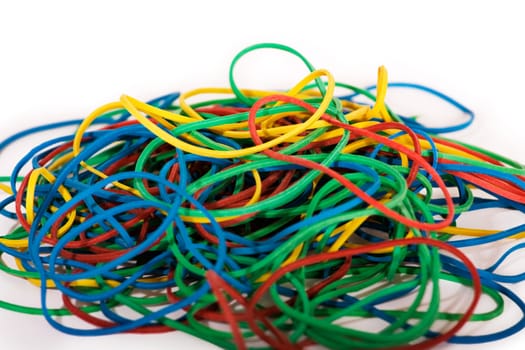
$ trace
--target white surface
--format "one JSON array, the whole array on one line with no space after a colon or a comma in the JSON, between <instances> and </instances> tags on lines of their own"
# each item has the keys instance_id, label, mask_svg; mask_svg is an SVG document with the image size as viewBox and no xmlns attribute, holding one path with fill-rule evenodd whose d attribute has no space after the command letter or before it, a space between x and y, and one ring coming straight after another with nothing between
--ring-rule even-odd
<instances>
[{"instance_id":1,"label":"white surface","mask_svg":"<svg viewBox=\"0 0 525 350\"><path fill-rule=\"evenodd\" d=\"M374 83L378 65L386 65L391 81L399 80L426 84L449 94L473 109L478 117L471 129L455 136L461 139L493 150L525 163L523 84L525 77L523 42L525 24L519 4L497 7L493 2L473 1L437 1L433 3L413 1L276 1L147 1L0 1L0 134L2 138L24 128L50 121L84 116L99 105L118 98L122 92L145 100L169 92L204 86L226 86L229 61L241 49L256 42L269 41L291 45L305 55L316 67L329 69L338 80L358 85ZM140 337L127 335L80 339L58 333L38 317L15 314L0 310L1 343L15 349L39 348L70 349L150 348L163 349L181 348L204 349L211 347L180 333ZM270 53L263 56L267 61L252 55L240 64L237 76L243 87L288 87L307 72L298 61L283 54ZM25 301L32 295L34 306L38 304L37 293L26 291L26 286L0 274L0 298ZM471 346L442 345L442 349L492 349L496 346L516 348L525 341L525 331L499 343ZM432 119L441 115L423 105L416 110ZM1 154L0 173L5 174L9 169L9 158ZM501 252L495 249L494 255L485 251L482 258L491 260ZM512 286L524 298L525 285ZM512 218L516 223L525 221L522 215ZM523 316L511 312L507 319Z\"/></svg>"}]
</instances>

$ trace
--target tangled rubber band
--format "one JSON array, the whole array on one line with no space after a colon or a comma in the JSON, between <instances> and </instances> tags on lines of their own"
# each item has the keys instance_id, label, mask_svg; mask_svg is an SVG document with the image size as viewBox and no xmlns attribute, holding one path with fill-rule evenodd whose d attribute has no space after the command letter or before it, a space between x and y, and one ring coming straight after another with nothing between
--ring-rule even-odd
<instances>
[{"instance_id":1,"label":"tangled rubber band","mask_svg":"<svg viewBox=\"0 0 525 350\"><path fill-rule=\"evenodd\" d=\"M29 282L41 290L41 308L0 301L1 308L18 312L43 315L52 327L72 335L104 335L122 332L145 333L183 331L224 348L255 348L300 349L315 345L333 349L366 348L425 349L441 343L481 343L508 337L525 328L525 316L511 326L483 334L464 326L476 323L495 322L504 316L509 301L525 315L525 303L507 285L525 280L525 272L507 276L497 271L513 253L525 247L523 243L515 244L486 268L475 265L461 248L486 245L505 239L519 239L525 235L525 222L499 231L461 225L464 215L494 207L525 214L525 166L481 148L445 138L439 134L460 130L473 123L474 112L448 96L426 86L408 83L388 83L386 69L380 66L376 85L364 89L339 82L326 70L317 70L302 54L284 45L267 43L250 46L235 56L229 69L230 88L205 88L162 96L147 103L126 95L101 107L85 118L45 125L17 133L0 143L0 152L15 141L35 133L75 125L77 131L45 141L28 151L8 175L0 178L0 214L18 224L0 237L0 270ZM297 56L310 72L289 90L271 91L238 88L235 78L235 66L247 53L261 49L277 49ZM440 99L468 117L451 126L427 127L413 117L398 115L384 103L388 88L416 89ZM74 327L60 321L63 316L75 317L85 325ZM52 309L48 301L59 294L64 306ZM348 90L347 95L335 96L335 87ZM203 99L205 94L225 95L221 98ZM190 102L197 95L201 102Z\"/></svg>"}]
</instances>

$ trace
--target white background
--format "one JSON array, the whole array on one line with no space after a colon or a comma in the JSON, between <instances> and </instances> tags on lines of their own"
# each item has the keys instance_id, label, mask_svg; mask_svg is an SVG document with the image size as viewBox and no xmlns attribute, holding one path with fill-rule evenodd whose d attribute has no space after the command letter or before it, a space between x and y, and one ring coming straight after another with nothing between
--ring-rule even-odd
<instances>
[{"instance_id":1,"label":"white background","mask_svg":"<svg viewBox=\"0 0 525 350\"><path fill-rule=\"evenodd\" d=\"M378 65L386 65L391 80L422 83L448 93L475 111L477 118L471 129L453 136L493 150L525 163L523 92L525 77L523 41L525 22L519 1L500 5L487 1L282 1L12 1L0 0L0 134L2 138L24 128L56 120L82 117L101 104L118 99L122 93L146 100L165 93L206 86L226 86L228 65L232 57L244 47L259 42L280 42L294 47L306 56L316 67L329 69L339 81L362 86L374 83ZM151 348L164 349L179 348L208 349L209 345L177 333L154 336L121 335L101 338L77 338L58 333L38 317L15 314L0 310L0 343L15 349L39 348L70 349ZM287 88L308 72L298 60L277 52L260 55L252 54L241 63L237 72L239 84L244 87ZM38 305L37 295L27 283L0 276L0 298ZM462 116L437 104L408 99L401 106L410 112L423 114L427 122L438 124L445 114L457 119ZM442 349L491 349L496 346L517 347L525 341L525 331L501 342L480 346L461 346L443 345ZM2 154L0 158L0 174L7 174L14 156ZM13 154L22 153L29 141L7 150ZM525 298L525 286L512 287ZM516 216L513 223L524 222L524 216ZM516 313L508 317L522 317Z\"/></svg>"}]
</instances>

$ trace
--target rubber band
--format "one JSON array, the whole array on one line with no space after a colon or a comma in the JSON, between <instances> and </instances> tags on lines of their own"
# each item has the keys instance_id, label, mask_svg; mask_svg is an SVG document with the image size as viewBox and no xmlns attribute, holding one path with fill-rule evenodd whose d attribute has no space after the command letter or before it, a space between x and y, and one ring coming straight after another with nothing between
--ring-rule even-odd
<instances>
[{"instance_id":1,"label":"rubber band","mask_svg":"<svg viewBox=\"0 0 525 350\"><path fill-rule=\"evenodd\" d=\"M229 70L230 87L197 88L183 93L168 94L147 102L125 95L96 109L85 118L48 124L19 132L0 143L0 151L7 152L13 142L50 129L58 134L30 149L0 181L0 215L16 224L0 235L0 270L11 277L25 279L31 287L40 289L40 308L0 300L0 308L44 317L52 327L68 334L90 336L127 332L145 334L180 330L226 349L261 348L300 349L312 346L335 349L361 348L427 349L444 342L463 344L485 343L511 336L525 327L522 320L505 328L483 327L488 333L463 327L468 323L493 324L506 317L510 303L525 315L525 304L511 287L525 278L522 270L511 274L501 272L511 256L525 247L520 241L497 255L487 267L476 266L466 255L465 247L489 249L495 241L522 239L525 235L525 225L519 222L497 230L461 225L464 216L495 208L525 215L525 165L504 156L439 135L468 127L474 120L473 111L440 91L416 83L388 83L386 67L379 67L376 85L363 88L337 81L328 70L317 69L296 50L280 44L266 43L249 46L234 57ZM240 59L263 48L294 55L308 68L304 78L293 86L280 90L242 89L235 80L235 68ZM385 103L389 89L415 89L434 96L468 117L451 126L427 127L414 118L399 115ZM63 323L62 316L79 320L79 327ZM54 309L48 305L58 296L64 305ZM336 87L350 92L337 97ZM77 129L69 134L61 128L73 126Z\"/></svg>"}]
</instances>

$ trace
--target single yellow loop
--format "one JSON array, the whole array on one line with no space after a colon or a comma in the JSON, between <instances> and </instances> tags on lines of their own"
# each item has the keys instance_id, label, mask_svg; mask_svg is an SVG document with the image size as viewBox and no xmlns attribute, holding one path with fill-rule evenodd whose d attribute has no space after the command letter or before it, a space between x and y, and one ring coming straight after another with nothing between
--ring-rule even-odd
<instances>
[{"instance_id":1,"label":"single yellow loop","mask_svg":"<svg viewBox=\"0 0 525 350\"><path fill-rule=\"evenodd\" d=\"M318 70L311 73L298 84L294 89L290 90L290 94L295 94L304 86L309 82L322 76L326 76L328 80L327 89L326 93L319 107L313 115L302 123L296 125L295 128L286 133L266 142L262 144L237 150L215 150L193 145L186 142L174 136L159 126L139 111L132 101L135 101L124 94L121 98L121 102L125 109L144 126L154 134L165 142L173 146L194 154L202 156L218 158L239 158L254 154L271 148L289 140L292 137L299 135L313 125L326 111L332 100L335 87L335 81L332 75L326 70Z\"/></svg>"}]
</instances>

